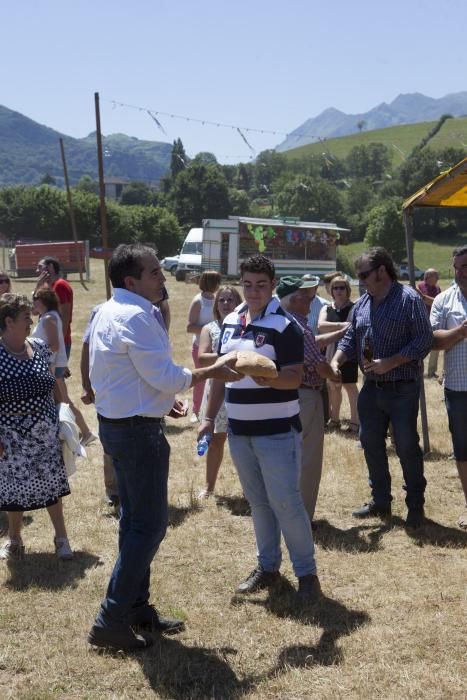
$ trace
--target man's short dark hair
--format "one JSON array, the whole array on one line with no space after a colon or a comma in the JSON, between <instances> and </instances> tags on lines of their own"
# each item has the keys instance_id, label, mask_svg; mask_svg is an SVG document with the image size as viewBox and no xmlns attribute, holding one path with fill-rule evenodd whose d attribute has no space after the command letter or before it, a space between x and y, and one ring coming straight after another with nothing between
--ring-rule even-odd
<instances>
[{"instance_id":1,"label":"man's short dark hair","mask_svg":"<svg viewBox=\"0 0 467 700\"><path fill-rule=\"evenodd\" d=\"M155 256L156 254L154 248L140 244L121 244L115 249L109 262L109 275L113 288L125 288L125 277L130 276L140 280L144 267L144 260L148 255Z\"/></svg>"},{"instance_id":2,"label":"man's short dark hair","mask_svg":"<svg viewBox=\"0 0 467 700\"><path fill-rule=\"evenodd\" d=\"M370 267L375 269L383 265L385 268L387 273L392 280L396 281L398 277L396 268L394 262L386 249L382 247L378 246L369 249L360 255L355 261L355 266L358 268L365 258L370 263Z\"/></svg>"},{"instance_id":3,"label":"man's short dark hair","mask_svg":"<svg viewBox=\"0 0 467 700\"><path fill-rule=\"evenodd\" d=\"M243 261L240 266L240 276L243 277L244 273L247 272L259 274L263 273L267 275L271 281L275 279L275 267L271 260L265 256L261 255L253 255Z\"/></svg>"},{"instance_id":4,"label":"man's short dark hair","mask_svg":"<svg viewBox=\"0 0 467 700\"><path fill-rule=\"evenodd\" d=\"M467 244L461 246L459 246L454 249L453 253L453 257L458 257L467 254Z\"/></svg>"},{"instance_id":5,"label":"man's short dark hair","mask_svg":"<svg viewBox=\"0 0 467 700\"><path fill-rule=\"evenodd\" d=\"M57 258L50 256L48 256L41 259L45 265L52 265L54 269L55 274L59 274L60 270L61 269L59 260Z\"/></svg>"}]
</instances>

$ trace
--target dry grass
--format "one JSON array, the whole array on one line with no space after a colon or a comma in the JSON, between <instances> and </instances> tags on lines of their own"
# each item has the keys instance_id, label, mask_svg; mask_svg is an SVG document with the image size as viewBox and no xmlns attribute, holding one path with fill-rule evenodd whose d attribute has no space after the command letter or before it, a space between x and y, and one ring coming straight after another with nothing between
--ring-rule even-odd
<instances>
[{"instance_id":1,"label":"dry grass","mask_svg":"<svg viewBox=\"0 0 467 700\"><path fill-rule=\"evenodd\" d=\"M308 613L295 607L291 591L295 581L285 552L281 589L240 600L231 591L256 563L251 517L237 514L241 491L228 454L221 472L217 492L226 498L196 508L193 496L203 484L203 461L194 457L195 430L187 420L169 423L168 433L172 448L170 485L171 527L156 559L152 584L153 598L164 612L180 613L187 621L187 630L176 638L159 638L152 649L134 656L101 655L88 649L84 639L103 595L116 553L117 523L104 506L100 446L91 446L72 481L72 495L64 500L71 541L78 554L72 563L57 563L53 554L51 527L43 510L29 514L24 532L27 549L25 561L11 568L1 566L0 653L0 697L26 700L140 698L297 699L307 698L463 698L467 697L465 625L466 621L466 537L454 525L463 502L454 464L446 459L451 450L441 389L435 381L426 384L433 453L426 462L428 527L411 536L401 527L405 513L398 460L391 454L395 515L391 528L375 520L356 524L349 512L367 497L366 468L355 442L337 434L326 436L324 472L317 515L322 522L316 536L318 562L325 600ZM101 263L94 263L95 282L86 293L76 285L71 395L79 396L78 347L88 310L103 296ZM194 288L168 280L172 303L174 352L177 361L190 363L189 337L184 333L185 317ZM91 425L97 426L93 408L84 409ZM17 290L31 290L30 283L17 283Z\"/></svg>"}]
</instances>

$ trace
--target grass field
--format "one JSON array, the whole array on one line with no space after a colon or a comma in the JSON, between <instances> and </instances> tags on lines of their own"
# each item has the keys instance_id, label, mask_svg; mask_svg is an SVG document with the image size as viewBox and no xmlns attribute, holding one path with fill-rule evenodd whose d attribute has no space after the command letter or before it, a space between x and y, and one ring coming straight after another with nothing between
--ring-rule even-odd
<instances>
[{"instance_id":1,"label":"grass field","mask_svg":"<svg viewBox=\"0 0 467 700\"><path fill-rule=\"evenodd\" d=\"M414 241L414 255L415 265L422 270L433 268L437 269L440 275L442 289L447 286L453 281L452 252L456 245L463 245L466 241L467 236L457 237L456 242L445 243L441 244L428 241ZM361 241L339 247L340 249L351 262L366 249L365 242Z\"/></svg>"},{"instance_id":2,"label":"grass field","mask_svg":"<svg viewBox=\"0 0 467 700\"><path fill-rule=\"evenodd\" d=\"M337 138L331 138L284 152L285 157L289 159L301 158L313 155L320 155L324 152L330 153L336 157L341 159L345 158L353 147L373 143L382 143L388 147L392 154L392 161L394 166L399 166L411 151L430 131L435 125L436 121L390 127L382 129L367 131ZM429 145L433 149L437 150L449 147L458 149L462 148L467 149L467 117L447 119L438 134L430 140Z\"/></svg>"},{"instance_id":3,"label":"grass field","mask_svg":"<svg viewBox=\"0 0 467 700\"><path fill-rule=\"evenodd\" d=\"M428 525L411 534L402 527L405 514L399 462L392 451L390 455L395 512L390 525L375 519L357 523L349 513L369 496L363 455L355 440L336 434L326 435L324 470L317 510L316 548L324 601L307 611L296 607L292 590L296 583L285 551L281 584L276 590L241 599L233 595L234 588L256 564L252 522L245 510L241 491L228 452L220 473L216 499L199 505L194 497L203 484L204 460L195 457L195 429L188 420L168 421L167 434L172 447L170 484L170 527L153 566L152 595L161 611L181 615L186 621L186 631L175 638L157 638L152 649L135 655L101 654L89 649L85 640L108 581L116 553L117 522L103 501L102 454L99 444L91 446L71 480L72 495L64 500L71 543L77 553L73 562L57 562L53 553L52 530L45 511L28 513L23 534L27 553L22 563L0 567L0 698L19 700L125 700L160 698L182 700L279 700L372 698L377 699L463 700L467 697L465 624L466 620L467 536L455 526L463 501L454 463L447 460L451 447L441 388L434 380L426 382L431 449L426 461ZM80 339L90 308L103 298L102 263L93 260L93 280L87 292L73 281L76 297L73 330L70 394L77 399L80 393L79 368ZM168 279L173 321L171 333L176 361L190 365L190 341L185 329L188 306L196 288ZM94 408L83 407L89 423L96 428ZM18 282L15 290L31 293L32 283Z\"/></svg>"}]
</instances>

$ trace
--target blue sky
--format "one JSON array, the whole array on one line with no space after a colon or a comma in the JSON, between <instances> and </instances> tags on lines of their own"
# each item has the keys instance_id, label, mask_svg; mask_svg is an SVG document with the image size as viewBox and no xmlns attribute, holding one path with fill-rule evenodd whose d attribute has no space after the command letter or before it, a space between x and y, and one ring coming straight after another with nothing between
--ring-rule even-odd
<instances>
[{"instance_id":1,"label":"blue sky","mask_svg":"<svg viewBox=\"0 0 467 700\"><path fill-rule=\"evenodd\" d=\"M467 89L465 38L467 4L462 0L394 0L387 4L374 0L291 0L281 3L263 0L195 0L133 0L132 4L118 0L18 0L14 3L5 1L0 5L0 64L2 68L0 103L68 135L82 137L95 129L93 92L100 92L103 134L122 132L144 139L170 141L180 136L189 155L212 150L221 162L247 160L252 154L235 129L208 126L157 115L167 133L166 137L144 110L113 106L112 101L203 120L287 133L331 105L348 113L364 112L382 101L391 102L399 93L418 92L435 97ZM284 136L242 131L256 152L280 143Z\"/></svg>"}]
</instances>

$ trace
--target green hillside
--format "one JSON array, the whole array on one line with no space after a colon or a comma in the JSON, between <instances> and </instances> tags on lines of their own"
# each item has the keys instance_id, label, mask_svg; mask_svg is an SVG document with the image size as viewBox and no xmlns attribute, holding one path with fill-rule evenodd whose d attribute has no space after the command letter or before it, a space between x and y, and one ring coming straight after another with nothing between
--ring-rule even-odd
<instances>
[{"instance_id":1,"label":"green hillside","mask_svg":"<svg viewBox=\"0 0 467 700\"><path fill-rule=\"evenodd\" d=\"M81 139L69 137L37 123L21 114L0 105L0 185L17 184L31 185L38 183L46 172L54 178L59 186L63 183L63 173L60 153L59 138L63 137L70 180L73 185L85 174L97 179L97 162L95 133ZM120 133L103 137L106 175L150 182L157 182L169 169L172 146L170 143L143 141Z\"/></svg>"},{"instance_id":2,"label":"green hillside","mask_svg":"<svg viewBox=\"0 0 467 700\"><path fill-rule=\"evenodd\" d=\"M398 166L410 152L429 132L437 122L433 121L392 127L370 131L365 131L347 136L325 140L298 148L283 152L284 156L289 159L301 158L313 155L319 155L325 152L331 153L338 158L345 158L353 147L373 143L382 143L390 149L393 155L393 165ZM447 119L440 131L429 143L429 147L436 150L448 147L460 148L464 147L467 152L467 117Z\"/></svg>"}]
</instances>

